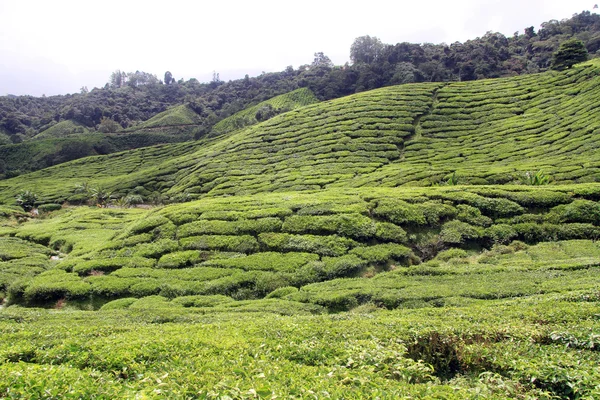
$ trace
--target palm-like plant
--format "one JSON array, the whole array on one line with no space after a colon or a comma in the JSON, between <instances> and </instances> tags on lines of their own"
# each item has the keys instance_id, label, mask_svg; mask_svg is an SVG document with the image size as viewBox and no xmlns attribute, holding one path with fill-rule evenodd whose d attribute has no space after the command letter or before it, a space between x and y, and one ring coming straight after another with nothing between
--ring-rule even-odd
<instances>
[{"instance_id":1,"label":"palm-like plant","mask_svg":"<svg viewBox=\"0 0 600 400\"><path fill-rule=\"evenodd\" d=\"M542 170L540 170L535 173L528 171L523 175L522 180L525 184L537 186L538 185L545 185L549 184L550 180L548 176L544 174Z\"/></svg>"},{"instance_id":2,"label":"palm-like plant","mask_svg":"<svg viewBox=\"0 0 600 400\"><path fill-rule=\"evenodd\" d=\"M22 207L26 212L30 211L34 208L35 204L38 199L38 196L34 193L28 190L19 193L16 197L16 201L18 205Z\"/></svg>"},{"instance_id":3,"label":"palm-like plant","mask_svg":"<svg viewBox=\"0 0 600 400\"><path fill-rule=\"evenodd\" d=\"M103 207L106 206L107 202L112 198L112 192L98 187L94 187L90 189L91 198L97 206Z\"/></svg>"}]
</instances>

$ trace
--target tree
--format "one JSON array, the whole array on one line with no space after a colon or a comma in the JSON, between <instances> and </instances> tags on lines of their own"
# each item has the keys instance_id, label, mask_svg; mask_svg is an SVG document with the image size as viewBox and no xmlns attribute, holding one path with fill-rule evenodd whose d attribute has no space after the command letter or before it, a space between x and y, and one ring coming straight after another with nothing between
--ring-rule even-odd
<instances>
[{"instance_id":1,"label":"tree","mask_svg":"<svg viewBox=\"0 0 600 400\"><path fill-rule=\"evenodd\" d=\"M351 46L350 53L350 58L353 63L372 63L379 57L385 47L379 38L366 35L366 36L357 37Z\"/></svg>"},{"instance_id":2,"label":"tree","mask_svg":"<svg viewBox=\"0 0 600 400\"><path fill-rule=\"evenodd\" d=\"M172 75L170 71L166 71L164 75L164 82L166 85L170 85L171 83L175 82L175 80Z\"/></svg>"},{"instance_id":3,"label":"tree","mask_svg":"<svg viewBox=\"0 0 600 400\"><path fill-rule=\"evenodd\" d=\"M315 53L314 54L314 59L312 63L313 68L314 67L318 67L322 66L330 68L334 66L333 62L332 62L328 56L327 56L322 52L317 52Z\"/></svg>"},{"instance_id":4,"label":"tree","mask_svg":"<svg viewBox=\"0 0 600 400\"><path fill-rule=\"evenodd\" d=\"M588 58L588 53L585 46L581 40L572 39L562 43L557 51L553 54L551 68L560 71L571 68L575 64L586 61Z\"/></svg>"},{"instance_id":5,"label":"tree","mask_svg":"<svg viewBox=\"0 0 600 400\"><path fill-rule=\"evenodd\" d=\"M158 79L155 75L142 71L136 70L136 72L127 74L127 78L128 80L127 84L133 88L142 86L147 85L158 84Z\"/></svg>"},{"instance_id":6,"label":"tree","mask_svg":"<svg viewBox=\"0 0 600 400\"><path fill-rule=\"evenodd\" d=\"M113 133L118 131L122 128L121 127L118 123L110 118L104 117L103 116L100 123L97 127L98 132L107 133Z\"/></svg>"},{"instance_id":7,"label":"tree","mask_svg":"<svg viewBox=\"0 0 600 400\"><path fill-rule=\"evenodd\" d=\"M116 70L111 74L110 79L110 86L114 88L118 88L123 87L126 81L126 74L120 70Z\"/></svg>"}]
</instances>

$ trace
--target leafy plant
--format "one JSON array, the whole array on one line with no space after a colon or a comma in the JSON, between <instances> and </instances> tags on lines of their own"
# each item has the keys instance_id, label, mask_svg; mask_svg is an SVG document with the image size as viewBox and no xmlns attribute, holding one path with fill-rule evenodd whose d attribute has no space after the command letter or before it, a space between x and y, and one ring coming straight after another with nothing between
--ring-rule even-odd
<instances>
[{"instance_id":1,"label":"leafy plant","mask_svg":"<svg viewBox=\"0 0 600 400\"><path fill-rule=\"evenodd\" d=\"M19 193L16 197L16 203L23 208L24 211L31 211L35 206L37 199L38 201L38 196L33 191L26 190Z\"/></svg>"},{"instance_id":2,"label":"leafy plant","mask_svg":"<svg viewBox=\"0 0 600 400\"><path fill-rule=\"evenodd\" d=\"M534 173L530 171L525 172L521 179L524 184L536 186L549 184L550 178L544 174L542 170L540 170Z\"/></svg>"},{"instance_id":3,"label":"leafy plant","mask_svg":"<svg viewBox=\"0 0 600 400\"><path fill-rule=\"evenodd\" d=\"M90 190L91 200L97 205L101 207L102 207L106 206L108 202L112 197L112 192L102 188L98 187L91 187Z\"/></svg>"}]
</instances>

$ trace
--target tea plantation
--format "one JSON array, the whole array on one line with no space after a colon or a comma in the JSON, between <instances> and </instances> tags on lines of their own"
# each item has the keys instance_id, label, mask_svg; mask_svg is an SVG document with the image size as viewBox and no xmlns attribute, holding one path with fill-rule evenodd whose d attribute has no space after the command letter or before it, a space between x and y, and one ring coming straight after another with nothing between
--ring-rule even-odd
<instances>
[{"instance_id":1,"label":"tea plantation","mask_svg":"<svg viewBox=\"0 0 600 400\"><path fill-rule=\"evenodd\" d=\"M600 154L596 137L600 127L596 104L600 94L600 63L592 61L565 71L486 81L393 86L318 104L302 89L282 99L298 101L290 110L258 124L257 114L287 107L273 100L225 119L217 135L198 140L81 159L0 182L0 335L0 398L322 399L407 398L464 399L600 399ZM112 192L114 197L137 195L160 204L130 209L119 203L106 207L84 205L83 183ZM15 209L15 194L27 189L39 194L39 217Z\"/></svg>"}]
</instances>

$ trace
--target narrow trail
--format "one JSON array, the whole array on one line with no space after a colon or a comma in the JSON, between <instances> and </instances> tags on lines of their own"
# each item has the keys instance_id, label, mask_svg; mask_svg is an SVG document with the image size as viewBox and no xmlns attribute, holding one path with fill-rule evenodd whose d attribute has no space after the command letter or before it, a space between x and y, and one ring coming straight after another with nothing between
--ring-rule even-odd
<instances>
[{"instance_id":1,"label":"narrow trail","mask_svg":"<svg viewBox=\"0 0 600 400\"><path fill-rule=\"evenodd\" d=\"M416 115L413 121L414 130L413 134L406 137L400 151L400 160L404 159L406 144L410 142L418 139L422 137L422 133L423 129L421 125L421 120L425 117L431 115L436 106L439 101L438 96L439 91L448 85L448 83L444 83L439 87L435 88L432 93L431 99L431 103L428 109L423 113Z\"/></svg>"}]
</instances>

